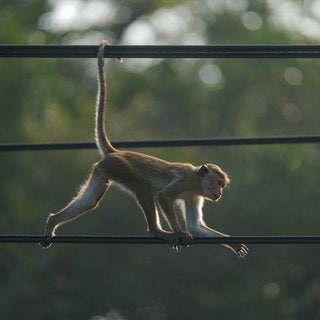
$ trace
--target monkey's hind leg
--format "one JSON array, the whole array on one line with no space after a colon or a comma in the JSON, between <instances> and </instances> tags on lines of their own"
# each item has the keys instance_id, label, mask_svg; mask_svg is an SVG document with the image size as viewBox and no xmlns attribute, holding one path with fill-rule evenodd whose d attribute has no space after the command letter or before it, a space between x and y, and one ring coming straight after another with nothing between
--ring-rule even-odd
<instances>
[{"instance_id":1,"label":"monkey's hind leg","mask_svg":"<svg viewBox=\"0 0 320 320\"><path fill-rule=\"evenodd\" d=\"M88 179L85 183L81 188L77 196L64 208L60 211L54 214L49 215L46 222L44 235L46 236L46 240L41 242L40 245L47 249L51 244L50 238L55 235L55 231L60 225L72 220L85 213L96 208L110 185L109 181L105 175L101 167L101 163L97 163L94 167L91 174Z\"/></svg>"}]
</instances>

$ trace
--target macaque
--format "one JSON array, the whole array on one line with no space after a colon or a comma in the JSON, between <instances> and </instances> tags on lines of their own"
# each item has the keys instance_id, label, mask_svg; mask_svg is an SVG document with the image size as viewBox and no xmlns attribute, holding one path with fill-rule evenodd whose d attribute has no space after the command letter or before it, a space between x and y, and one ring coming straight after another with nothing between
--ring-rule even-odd
<instances>
[{"instance_id":1,"label":"macaque","mask_svg":"<svg viewBox=\"0 0 320 320\"><path fill-rule=\"evenodd\" d=\"M55 230L61 225L80 216L84 213L96 208L113 182L133 195L146 220L148 231L155 236L166 240L174 250L178 250L183 246L188 246L192 244L193 236L205 237L210 236L227 236L227 235L210 228L206 224L203 219L202 207L205 200L217 201L221 198L223 189L229 182L228 175L218 166L214 164L204 164L197 167L187 163L170 162L154 157L140 153L128 151L121 151L114 148L109 139L105 127L105 116L107 89L107 82L104 61L104 54L108 41L102 41L99 47L97 60L98 66L98 87L95 122L95 140L102 158L99 162L95 163L87 180L81 188L77 196L59 212L48 216L45 228L45 241L41 242L42 247L49 247L51 243L50 239L55 235ZM223 245L232 250L240 257L245 257L249 249L243 244L227 244ZM185 228L182 228L177 217L176 207L178 201L185 223ZM166 219L171 230L164 230L160 223L159 212Z\"/></svg>"}]
</instances>

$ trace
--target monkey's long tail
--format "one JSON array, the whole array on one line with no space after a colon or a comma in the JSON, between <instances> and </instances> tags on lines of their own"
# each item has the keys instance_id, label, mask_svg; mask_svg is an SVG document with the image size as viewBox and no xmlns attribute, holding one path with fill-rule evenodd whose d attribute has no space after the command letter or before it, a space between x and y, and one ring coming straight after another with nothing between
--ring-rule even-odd
<instances>
[{"instance_id":1,"label":"monkey's long tail","mask_svg":"<svg viewBox=\"0 0 320 320\"><path fill-rule=\"evenodd\" d=\"M106 40L102 40L100 44L98 52L97 60L98 68L98 89L96 107L95 130L95 140L100 153L103 157L110 153L116 151L116 150L112 145L108 137L105 126L105 115L107 92L107 82L105 66L104 61L104 55L105 47L109 45L109 44Z\"/></svg>"}]
</instances>

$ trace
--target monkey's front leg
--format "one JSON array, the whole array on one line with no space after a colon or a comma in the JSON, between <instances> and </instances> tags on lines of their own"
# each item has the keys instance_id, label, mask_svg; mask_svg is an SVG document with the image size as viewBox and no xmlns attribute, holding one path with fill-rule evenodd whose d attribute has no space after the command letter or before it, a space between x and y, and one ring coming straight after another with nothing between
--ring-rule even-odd
<instances>
[{"instance_id":1,"label":"monkey's front leg","mask_svg":"<svg viewBox=\"0 0 320 320\"><path fill-rule=\"evenodd\" d=\"M148 227L149 232L153 234L154 236L165 240L169 243L171 248L177 251L181 248L182 245L190 245L192 238L191 234L178 230L174 230L174 232L169 232L162 229L159 219L158 213L155 204L153 196L149 193L147 189L146 189L136 193L136 197L139 205L145 217Z\"/></svg>"},{"instance_id":2,"label":"monkey's front leg","mask_svg":"<svg viewBox=\"0 0 320 320\"><path fill-rule=\"evenodd\" d=\"M170 225L173 230L172 236L174 245L170 245L173 249L178 250L183 246L190 246L192 243L193 237L191 233L183 231L178 220L174 204L175 196L171 189L167 187L166 189L158 193L157 199L160 206L168 221Z\"/></svg>"},{"instance_id":3,"label":"monkey's front leg","mask_svg":"<svg viewBox=\"0 0 320 320\"><path fill-rule=\"evenodd\" d=\"M236 253L239 258L244 258L248 253L249 249L246 245L242 244L223 244L223 246L230 249L234 252ZM220 236L226 237L230 236L220 232L219 232L209 227L203 223L202 223L197 230L198 233L201 237L201 235L212 236Z\"/></svg>"},{"instance_id":4,"label":"monkey's front leg","mask_svg":"<svg viewBox=\"0 0 320 320\"><path fill-rule=\"evenodd\" d=\"M202 209L203 203L203 198L199 197L195 197L189 199L185 201L185 207L183 208L185 212L185 217L186 221L187 229L190 232L195 236L203 236L208 237L217 236L228 237L228 235L220 232L209 227L205 223L203 219ZM230 249L237 254L237 256L242 258L246 256L249 250L247 246L243 244L224 244L222 245Z\"/></svg>"}]
</instances>

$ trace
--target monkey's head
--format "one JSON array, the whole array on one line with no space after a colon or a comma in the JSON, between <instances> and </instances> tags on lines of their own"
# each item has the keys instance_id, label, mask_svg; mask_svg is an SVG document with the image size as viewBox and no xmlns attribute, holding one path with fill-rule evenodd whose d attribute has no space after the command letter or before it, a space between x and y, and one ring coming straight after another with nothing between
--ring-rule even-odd
<instances>
[{"instance_id":1,"label":"monkey's head","mask_svg":"<svg viewBox=\"0 0 320 320\"><path fill-rule=\"evenodd\" d=\"M230 183L230 180L227 174L218 166L214 164L206 164L198 167L198 174L201 179L201 195L207 199L213 201L217 201L221 198L223 189L226 185Z\"/></svg>"}]
</instances>

